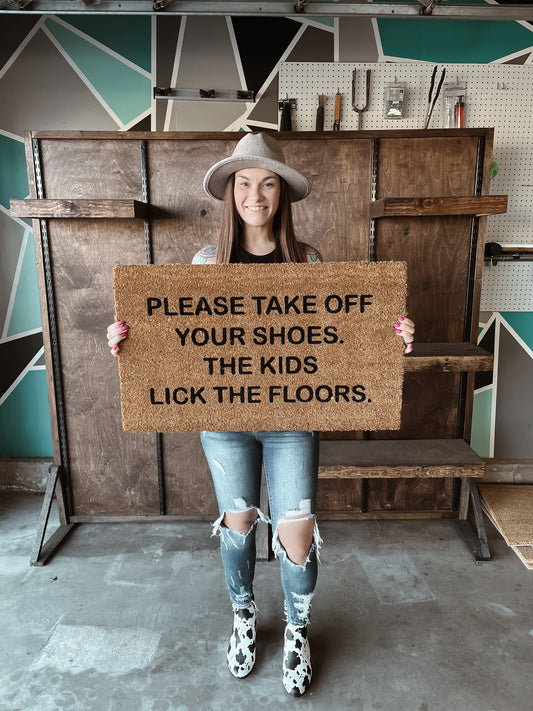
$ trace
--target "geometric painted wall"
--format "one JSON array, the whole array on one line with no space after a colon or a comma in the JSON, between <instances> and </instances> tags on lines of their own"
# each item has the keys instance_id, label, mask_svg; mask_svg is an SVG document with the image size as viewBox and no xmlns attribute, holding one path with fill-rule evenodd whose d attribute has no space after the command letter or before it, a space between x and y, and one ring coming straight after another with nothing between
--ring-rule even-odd
<instances>
[{"instance_id":1,"label":"geometric painted wall","mask_svg":"<svg viewBox=\"0 0 533 711\"><path fill-rule=\"evenodd\" d=\"M29 223L11 218L8 211L10 198L23 198L28 196L23 136L26 129L51 129L126 130L134 128L150 128L151 98L151 18L90 18L75 15L66 21L58 17L7 17L3 16L0 34L0 211L0 456L50 456L52 452L51 433L43 355L41 322L32 231Z\"/></svg>"},{"instance_id":2,"label":"geometric painted wall","mask_svg":"<svg viewBox=\"0 0 533 711\"><path fill-rule=\"evenodd\" d=\"M533 422L531 406L533 399L533 313L482 313L478 343L495 354L493 373L478 373L476 379L472 436L472 446L481 456L502 459L532 458Z\"/></svg>"},{"instance_id":3,"label":"geometric painted wall","mask_svg":"<svg viewBox=\"0 0 533 711\"><path fill-rule=\"evenodd\" d=\"M0 25L0 264L0 456L27 457L52 455L52 448L31 225L9 215L9 199L28 196L23 140L24 130L242 130L278 127L278 74L280 62L363 62L408 61L479 63L530 63L533 41L528 23L440 21L424 22L424 33L418 20L377 20L352 18L311 20L304 18L92 15L45 16L3 15ZM484 314L483 339L493 340L497 365L493 382L480 382L475 398L473 445L483 456L510 457L533 457L529 414L533 376L533 314ZM152 101L152 87L247 89L255 91L257 101L249 104Z\"/></svg>"}]
</instances>

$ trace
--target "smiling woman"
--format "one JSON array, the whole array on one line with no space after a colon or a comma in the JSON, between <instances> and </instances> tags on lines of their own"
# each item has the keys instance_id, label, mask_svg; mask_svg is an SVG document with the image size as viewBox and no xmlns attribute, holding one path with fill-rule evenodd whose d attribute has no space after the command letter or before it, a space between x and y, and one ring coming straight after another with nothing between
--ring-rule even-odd
<instances>
[{"instance_id":1,"label":"smiling woman","mask_svg":"<svg viewBox=\"0 0 533 711\"><path fill-rule=\"evenodd\" d=\"M234 615L226 660L232 676L245 678L255 665L256 611L253 588L256 553L256 531L259 520L272 524L274 554L279 557L286 618L282 675L284 687L289 694L300 697L310 687L312 672L307 626L318 573L318 557L321 540L316 520L316 502L318 479L318 433L304 430L202 431L201 439L215 488L220 515L212 529L219 538L224 571ZM281 147L270 135L249 133L239 141L232 155L217 162L205 175L204 188L208 195L224 201L222 222L217 247L206 247L193 257L194 264L277 263L300 263L322 261L316 249L298 240L293 227L291 203L305 198L311 189L306 178L286 164ZM235 327L175 329L180 345L208 346L205 358L211 371L253 373L249 359L233 355L230 360L218 358L208 348L230 342L237 346L246 344L242 324ZM370 401L361 385L356 381L332 386L306 382L294 388L272 384L268 392L269 401L326 403L344 401L357 404ZM335 326L303 322L288 328L255 326L250 333L254 343L270 351L273 344L333 344L341 342ZM270 313L315 314L318 307L317 296L307 294L274 300L261 293L245 303L258 316ZM187 405L191 397L203 404L203 389L191 390L165 382L165 388L152 391L152 403L170 407ZM371 294L328 295L322 301L327 314L358 310L362 312L372 305ZM185 296L172 305L160 297L149 299L148 308L162 315L172 309L200 314L216 307L204 299L192 300ZM220 402L259 403L260 385L254 383L246 387L214 386ZM286 360L263 359L262 375L279 370L314 373L318 362L290 357ZM116 356L119 342L127 336L127 326L119 321L108 330L108 342ZM395 325L399 336L411 343L414 326L408 319L399 319ZM262 468L266 479L269 502L269 517L260 508ZM228 309L228 302L217 304L217 308ZM237 300L232 307L239 309L243 302Z\"/></svg>"}]
</instances>

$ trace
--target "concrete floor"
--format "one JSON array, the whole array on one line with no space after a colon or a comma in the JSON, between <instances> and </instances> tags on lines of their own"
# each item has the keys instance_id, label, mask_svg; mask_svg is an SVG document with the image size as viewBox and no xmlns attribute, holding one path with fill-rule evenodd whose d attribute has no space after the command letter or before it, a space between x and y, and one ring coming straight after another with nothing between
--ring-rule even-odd
<instances>
[{"instance_id":1,"label":"concrete floor","mask_svg":"<svg viewBox=\"0 0 533 711\"><path fill-rule=\"evenodd\" d=\"M257 564L256 599L260 611L256 668L246 680L234 680L225 667L225 651L232 622L218 552L208 524L85 524L77 526L48 566L31 568L29 560L42 499L37 495L0 492L0 710L7 711L203 711L291 708L366 711L528 711L532 708L533 676L533 573L526 569L489 524L490 562L476 564L449 520L408 521L321 522L324 546L310 634L315 674L311 690L299 700L286 695L281 683L282 598L277 561Z\"/></svg>"}]
</instances>

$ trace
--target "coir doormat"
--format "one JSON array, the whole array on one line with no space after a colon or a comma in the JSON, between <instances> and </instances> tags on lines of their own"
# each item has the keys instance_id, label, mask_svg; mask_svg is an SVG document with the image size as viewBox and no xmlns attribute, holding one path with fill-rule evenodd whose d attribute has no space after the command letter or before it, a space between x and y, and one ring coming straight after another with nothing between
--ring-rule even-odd
<instances>
[{"instance_id":1,"label":"coir doormat","mask_svg":"<svg viewBox=\"0 0 533 711\"><path fill-rule=\"evenodd\" d=\"M400 428L403 375L403 344L394 331L393 322L406 311L406 266L402 262L379 263L172 265L116 266L114 272L115 311L129 326L128 338L120 344L119 367L124 431L267 430L387 430Z\"/></svg>"},{"instance_id":2,"label":"coir doormat","mask_svg":"<svg viewBox=\"0 0 533 711\"><path fill-rule=\"evenodd\" d=\"M509 546L533 546L533 486L510 484L479 484L479 489L484 507L487 513L501 533Z\"/></svg>"}]
</instances>

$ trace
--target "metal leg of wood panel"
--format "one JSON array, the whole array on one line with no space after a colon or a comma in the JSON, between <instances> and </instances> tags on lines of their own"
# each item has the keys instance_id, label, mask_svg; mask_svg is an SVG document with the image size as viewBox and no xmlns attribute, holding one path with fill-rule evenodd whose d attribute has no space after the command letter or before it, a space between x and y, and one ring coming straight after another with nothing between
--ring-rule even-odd
<instances>
[{"instance_id":1,"label":"metal leg of wood panel","mask_svg":"<svg viewBox=\"0 0 533 711\"><path fill-rule=\"evenodd\" d=\"M477 483L473 478L464 478L462 481L459 512L459 516L456 521L456 525L460 534L476 561L487 561L491 558ZM474 519L475 528L471 524L468 519L470 504L471 506Z\"/></svg>"},{"instance_id":2,"label":"metal leg of wood panel","mask_svg":"<svg viewBox=\"0 0 533 711\"><path fill-rule=\"evenodd\" d=\"M40 515L38 527L33 547L31 552L30 563L31 566L44 566L53 555L66 536L76 524L66 522L61 524L45 543L44 540L49 519L52 504L55 492L60 514L60 519L66 516L66 512L63 489L59 466L51 465L49 472L49 476Z\"/></svg>"}]
</instances>

